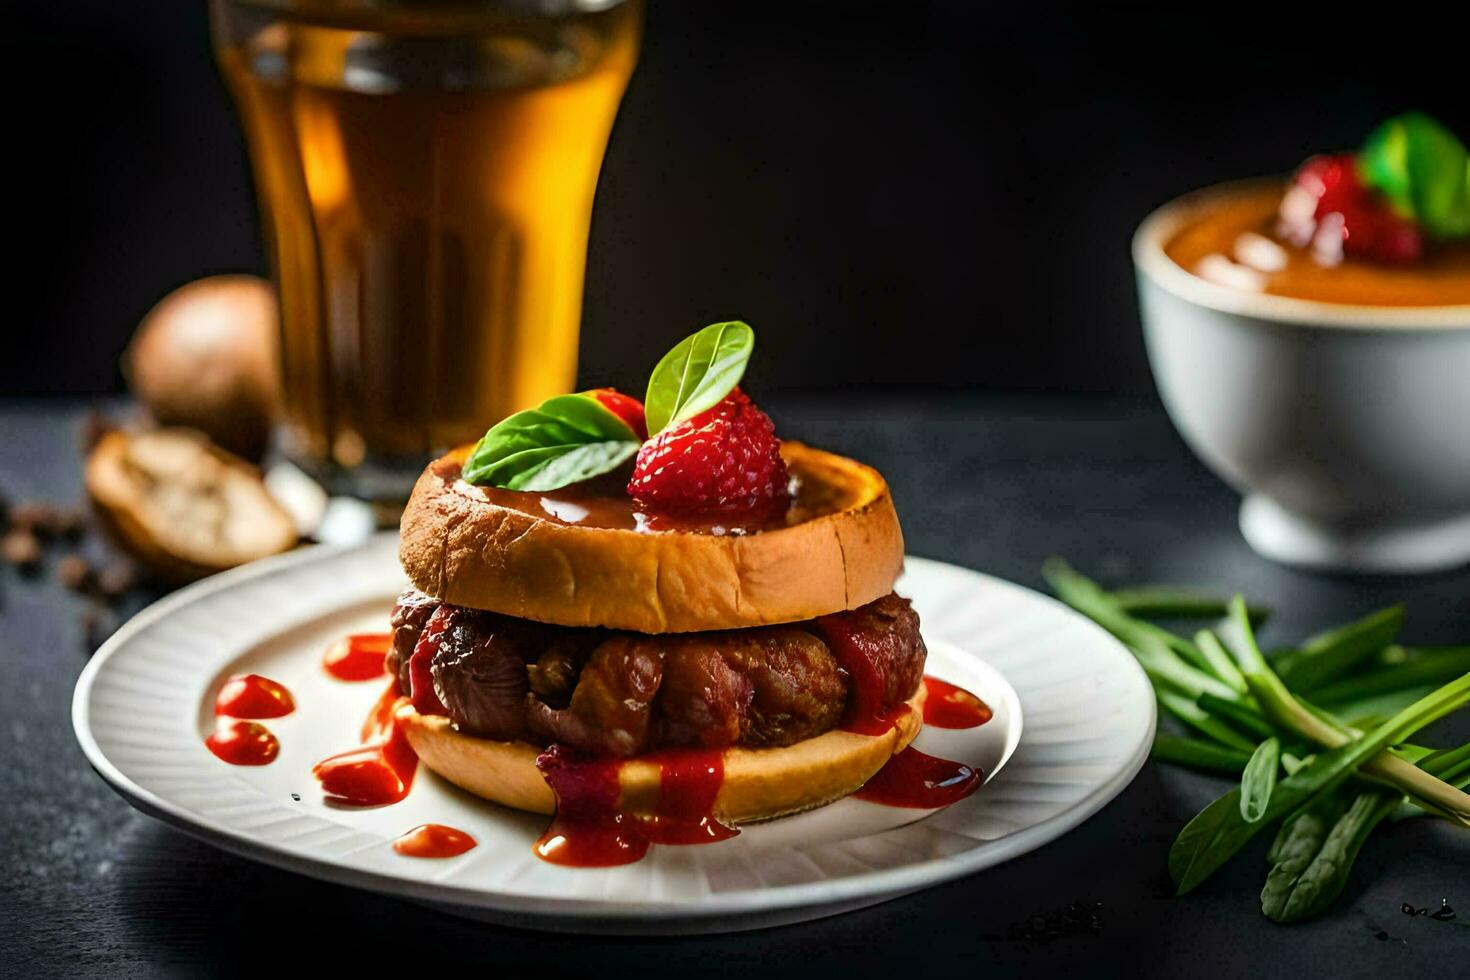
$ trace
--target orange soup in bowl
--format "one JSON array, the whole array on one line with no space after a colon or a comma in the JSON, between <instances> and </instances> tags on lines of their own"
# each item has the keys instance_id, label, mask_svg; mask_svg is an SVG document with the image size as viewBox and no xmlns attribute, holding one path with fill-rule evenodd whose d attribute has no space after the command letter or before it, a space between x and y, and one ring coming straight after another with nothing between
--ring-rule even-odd
<instances>
[{"instance_id":1,"label":"orange soup in bowl","mask_svg":"<svg viewBox=\"0 0 1470 980\"><path fill-rule=\"evenodd\" d=\"M1280 234L1280 212L1289 188L1276 183L1263 183L1232 193L1220 193L1201 208L1198 217L1175 233L1165 246L1167 256L1187 271L1223 285L1289 297L1333 303L1375 306L1438 306L1470 304L1470 245L1463 242L1436 242L1411 263L1391 264L1345 254L1333 261L1310 243L1300 247Z\"/></svg>"}]
</instances>

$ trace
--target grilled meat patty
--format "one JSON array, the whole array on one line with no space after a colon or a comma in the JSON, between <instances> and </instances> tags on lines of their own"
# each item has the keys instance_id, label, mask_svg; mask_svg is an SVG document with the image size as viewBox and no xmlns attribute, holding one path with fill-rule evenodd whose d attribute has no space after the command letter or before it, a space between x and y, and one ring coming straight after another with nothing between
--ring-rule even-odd
<instances>
[{"instance_id":1,"label":"grilled meat patty","mask_svg":"<svg viewBox=\"0 0 1470 980\"><path fill-rule=\"evenodd\" d=\"M864 690L876 691L881 703L863 709L888 709L911 696L921 682L926 653L916 615L907 600L891 594L858 609L803 623L728 631L659 635L554 626L464 607L446 607L447 623L429 665L435 693L456 729L480 737L560 743L590 755L624 757L664 747L786 746L836 728L847 709L852 670L864 674ZM425 626L442 604L412 589L401 596L391 618L393 638L387 663L404 695L411 695L409 662Z\"/></svg>"}]
</instances>

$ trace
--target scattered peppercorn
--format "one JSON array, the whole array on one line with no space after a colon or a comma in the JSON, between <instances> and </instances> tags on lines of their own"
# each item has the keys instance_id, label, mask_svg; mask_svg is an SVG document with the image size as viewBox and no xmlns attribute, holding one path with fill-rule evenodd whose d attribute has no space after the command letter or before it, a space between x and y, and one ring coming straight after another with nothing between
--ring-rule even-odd
<instances>
[{"instance_id":1,"label":"scattered peppercorn","mask_svg":"<svg viewBox=\"0 0 1470 980\"><path fill-rule=\"evenodd\" d=\"M23 573L29 574L39 570L42 556L41 544L36 535L27 529L17 527L5 533L0 542L0 555L6 563L15 567Z\"/></svg>"},{"instance_id":2,"label":"scattered peppercorn","mask_svg":"<svg viewBox=\"0 0 1470 980\"><path fill-rule=\"evenodd\" d=\"M102 596L109 601L120 599L138 583L137 569L128 562L115 562L103 570L97 577L97 587Z\"/></svg>"},{"instance_id":3,"label":"scattered peppercorn","mask_svg":"<svg viewBox=\"0 0 1470 980\"><path fill-rule=\"evenodd\" d=\"M82 556L74 554L66 556L59 561L56 567L57 578L66 588L80 592L88 592L96 587L97 577L92 565Z\"/></svg>"},{"instance_id":4,"label":"scattered peppercorn","mask_svg":"<svg viewBox=\"0 0 1470 980\"><path fill-rule=\"evenodd\" d=\"M10 512L12 528L29 532L39 538L48 539L60 533L62 520L60 510L55 506L44 502L30 501L13 507Z\"/></svg>"}]
</instances>

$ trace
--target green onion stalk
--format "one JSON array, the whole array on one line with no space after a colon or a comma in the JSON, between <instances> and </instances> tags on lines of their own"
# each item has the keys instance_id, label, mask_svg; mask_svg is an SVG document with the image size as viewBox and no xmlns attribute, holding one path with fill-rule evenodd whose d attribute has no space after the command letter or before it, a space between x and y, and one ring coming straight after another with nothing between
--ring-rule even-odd
<instances>
[{"instance_id":1,"label":"green onion stalk","mask_svg":"<svg viewBox=\"0 0 1470 980\"><path fill-rule=\"evenodd\" d=\"M1361 737L1361 731L1338 723L1327 713L1311 710L1294 696L1267 663L1255 640L1244 600L1238 596L1230 603L1232 635L1226 638L1249 689L1269 720L1328 749L1340 748ZM1360 772L1397 788L1426 809L1470 829L1470 795L1390 752L1384 751L1363 762ZM1470 672L1420 701L1425 719L1415 729L1470 702Z\"/></svg>"}]
</instances>

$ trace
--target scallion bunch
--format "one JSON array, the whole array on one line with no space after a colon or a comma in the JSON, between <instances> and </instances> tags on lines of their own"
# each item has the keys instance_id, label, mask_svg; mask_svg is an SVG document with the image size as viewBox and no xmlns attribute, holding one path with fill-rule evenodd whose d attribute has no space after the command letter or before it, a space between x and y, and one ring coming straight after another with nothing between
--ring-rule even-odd
<instances>
[{"instance_id":1,"label":"scallion bunch","mask_svg":"<svg viewBox=\"0 0 1470 980\"><path fill-rule=\"evenodd\" d=\"M1042 570L1057 596L1113 633L1130 649L1152 681L1162 714L1174 719L1176 732L1159 731L1152 749L1155 759L1239 777L1240 784L1208 806L1183 828L1170 850L1168 865L1180 895L1195 889L1264 829L1277 827L1268 855L1270 869L1261 895L1263 913L1277 922L1299 921L1324 911L1343 890L1361 846L1380 823L1409 816L1430 816L1470 830L1470 745L1435 750L1409 741L1418 730L1470 703L1470 646L1427 648L1398 645L1402 607L1386 609L1266 656L1256 642L1255 631L1268 614L1237 597L1228 601L1171 589L1149 588L1107 591L1054 557ZM1160 626L1160 621L1218 621L1188 637Z\"/></svg>"}]
</instances>

